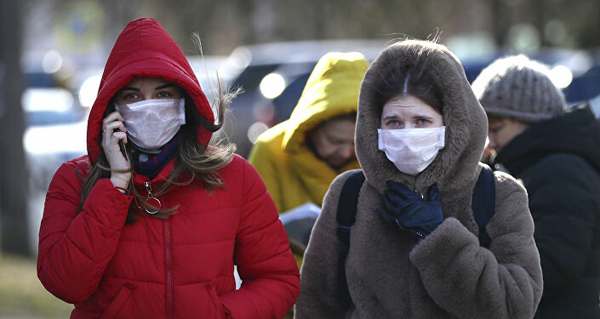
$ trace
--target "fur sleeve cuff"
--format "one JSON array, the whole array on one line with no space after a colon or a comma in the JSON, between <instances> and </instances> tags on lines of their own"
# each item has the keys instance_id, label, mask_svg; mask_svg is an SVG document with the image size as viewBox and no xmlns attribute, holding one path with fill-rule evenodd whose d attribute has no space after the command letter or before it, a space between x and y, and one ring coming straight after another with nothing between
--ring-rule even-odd
<instances>
[{"instance_id":1,"label":"fur sleeve cuff","mask_svg":"<svg viewBox=\"0 0 600 319\"><path fill-rule=\"evenodd\" d=\"M444 265L446 261L453 258L457 252L467 246L471 245L476 248L479 248L478 238L473 234L454 217L448 217L429 236L414 247L410 254L410 258L414 265L419 269L421 264L431 266L434 259L436 264Z\"/></svg>"}]
</instances>

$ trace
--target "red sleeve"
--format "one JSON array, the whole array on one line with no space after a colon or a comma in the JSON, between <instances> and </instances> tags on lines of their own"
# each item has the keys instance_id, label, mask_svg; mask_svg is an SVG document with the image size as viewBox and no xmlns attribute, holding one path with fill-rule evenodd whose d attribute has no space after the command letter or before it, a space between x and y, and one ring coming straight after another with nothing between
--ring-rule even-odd
<instances>
[{"instance_id":1,"label":"red sleeve","mask_svg":"<svg viewBox=\"0 0 600 319\"><path fill-rule=\"evenodd\" d=\"M282 318L293 305L299 293L299 274L297 266L290 249L287 233L278 218L277 210L273 202L257 172L251 165L244 161L243 178L243 199L241 223L238 231L235 250L236 262L240 276L243 282L240 289L220 296L222 302L232 318Z\"/></svg>"},{"instance_id":2,"label":"red sleeve","mask_svg":"<svg viewBox=\"0 0 600 319\"><path fill-rule=\"evenodd\" d=\"M38 253L38 277L47 290L62 300L72 303L82 302L94 294L107 265L115 251L125 222L132 197L123 194L114 187L109 179L100 179L93 188L79 213L81 183L76 172L82 173L81 166L73 160L62 165L53 177L48 190L40 229Z\"/></svg>"}]
</instances>

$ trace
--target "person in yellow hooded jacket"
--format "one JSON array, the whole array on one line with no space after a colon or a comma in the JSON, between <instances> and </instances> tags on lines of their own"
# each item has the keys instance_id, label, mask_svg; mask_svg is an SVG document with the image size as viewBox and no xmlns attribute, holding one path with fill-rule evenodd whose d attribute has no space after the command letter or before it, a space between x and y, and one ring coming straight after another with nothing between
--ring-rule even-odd
<instances>
[{"instance_id":1,"label":"person in yellow hooded jacket","mask_svg":"<svg viewBox=\"0 0 600 319\"><path fill-rule=\"evenodd\" d=\"M249 156L250 163L254 165L262 178L280 213L285 212L307 203L313 203L320 207L324 196L330 184L337 175L347 170L359 168L354 151L354 133L359 90L361 82L369 64L363 55L357 52L344 53L338 52L331 52L326 54L319 60L310 76L299 100L289 119L269 129L260 135Z\"/></svg>"},{"instance_id":2,"label":"person in yellow hooded jacket","mask_svg":"<svg viewBox=\"0 0 600 319\"><path fill-rule=\"evenodd\" d=\"M280 214L308 203L321 207L324 196L334 178L339 174L348 170L360 168L355 155L354 136L359 90L364 75L370 64L362 54L357 52L330 52L320 58L308 79L302 94L289 119L267 130L260 135L249 156L249 162L254 165L265 184L278 209ZM291 226L284 222L298 267L301 267L304 252L313 223L306 224L302 222ZM288 319L294 317L292 308L284 318Z\"/></svg>"}]
</instances>

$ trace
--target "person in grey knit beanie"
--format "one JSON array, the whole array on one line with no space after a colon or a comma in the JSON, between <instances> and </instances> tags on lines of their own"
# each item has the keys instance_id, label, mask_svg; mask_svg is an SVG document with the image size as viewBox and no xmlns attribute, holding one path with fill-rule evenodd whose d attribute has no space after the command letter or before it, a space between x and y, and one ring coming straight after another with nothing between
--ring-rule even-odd
<instances>
[{"instance_id":1,"label":"person in grey knit beanie","mask_svg":"<svg viewBox=\"0 0 600 319\"><path fill-rule=\"evenodd\" d=\"M472 88L487 114L499 117L508 117L524 123L532 123L549 119L562 114L566 104L562 91L553 84L548 75L549 70L546 65L529 59L524 55L517 55L499 59L484 69L473 83Z\"/></svg>"},{"instance_id":2,"label":"person in grey knit beanie","mask_svg":"<svg viewBox=\"0 0 600 319\"><path fill-rule=\"evenodd\" d=\"M521 55L498 59L480 73L472 85L473 91L488 115L488 127L489 147L496 152L489 161L492 167L504 170L523 182L528 194L529 209L535 224L534 238L539 251L543 275L543 295L534 318L548 319L561 318L600 318L600 305L598 297L600 293L600 225L600 124L588 104L584 104L567 109L563 93L549 79L547 66Z\"/></svg>"}]
</instances>

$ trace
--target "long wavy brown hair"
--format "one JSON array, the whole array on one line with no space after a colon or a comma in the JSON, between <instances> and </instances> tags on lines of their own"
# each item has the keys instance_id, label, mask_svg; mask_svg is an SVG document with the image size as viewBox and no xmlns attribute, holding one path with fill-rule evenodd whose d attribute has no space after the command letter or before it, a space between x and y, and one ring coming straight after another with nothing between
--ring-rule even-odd
<instances>
[{"instance_id":1,"label":"long wavy brown hair","mask_svg":"<svg viewBox=\"0 0 600 319\"><path fill-rule=\"evenodd\" d=\"M179 146L173 170L163 185L151 192L157 197L168 191L170 187L186 185L196 182L204 186L208 194L216 189L225 187L217 171L232 162L235 146L228 141L224 134L214 134L209 144L205 147L197 143L197 131L199 125L213 133L219 131L222 127L228 106L235 97L240 93L240 89L225 93L221 80L217 78L217 87L212 105L216 112L215 124L209 122L198 114L194 102L183 89L185 101L186 124L181 127L178 134ZM146 193L140 193L133 185L133 173L128 189L135 198L129 209L127 222L132 224L136 219L136 215L145 214L146 210L159 210L150 216L165 219L176 213L178 206L166 209L155 207L146 201ZM99 158L89 171L86 178L80 178L83 183L81 193L81 200L79 211L83 210L83 205L97 181L102 178L110 178L112 170L102 148ZM105 116L116 109L112 99L108 104ZM132 159L132 150L125 146L125 153L128 159ZM130 166L129 173L134 171L134 161L129 160Z\"/></svg>"}]
</instances>

